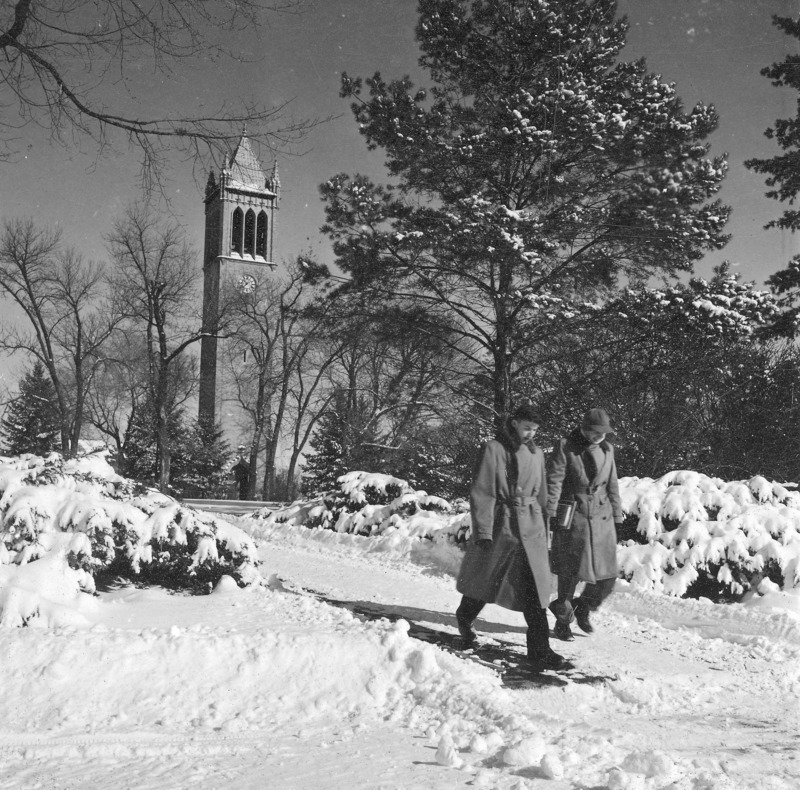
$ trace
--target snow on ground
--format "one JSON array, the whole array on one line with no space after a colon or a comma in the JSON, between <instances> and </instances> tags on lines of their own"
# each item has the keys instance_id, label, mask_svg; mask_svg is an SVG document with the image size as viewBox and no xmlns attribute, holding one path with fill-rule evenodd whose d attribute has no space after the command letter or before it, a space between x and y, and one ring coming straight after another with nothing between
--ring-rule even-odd
<instances>
[{"instance_id":1,"label":"snow on ground","mask_svg":"<svg viewBox=\"0 0 800 790\"><path fill-rule=\"evenodd\" d=\"M525 690L505 688L490 669L409 638L402 619L366 622L315 597L367 602L387 612L455 633L457 547L390 537L372 538L240 519L236 523L258 538L261 571L270 584L241 589L225 577L210 596L191 596L129 586L63 603L82 616L53 628L32 619L29 627L0 629L0 788L59 790L224 788L349 790L353 788L552 788L556 790L792 790L800 785L797 753L800 646L798 590L774 591L731 606L670 597L623 583L596 618L597 633L554 646L585 670L613 678L601 684ZM524 643L522 616L490 605L476 625L485 636Z\"/></svg>"}]
</instances>

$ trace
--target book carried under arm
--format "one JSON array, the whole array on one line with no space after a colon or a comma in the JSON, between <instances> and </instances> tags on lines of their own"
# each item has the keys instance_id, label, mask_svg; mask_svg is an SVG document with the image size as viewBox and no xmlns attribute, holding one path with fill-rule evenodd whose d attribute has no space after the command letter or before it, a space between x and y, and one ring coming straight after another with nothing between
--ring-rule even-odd
<instances>
[{"instance_id":1,"label":"book carried under arm","mask_svg":"<svg viewBox=\"0 0 800 790\"><path fill-rule=\"evenodd\" d=\"M575 501L566 502L561 500L558 504L554 521L555 521L554 526L557 529L569 529L571 526L576 507Z\"/></svg>"}]
</instances>

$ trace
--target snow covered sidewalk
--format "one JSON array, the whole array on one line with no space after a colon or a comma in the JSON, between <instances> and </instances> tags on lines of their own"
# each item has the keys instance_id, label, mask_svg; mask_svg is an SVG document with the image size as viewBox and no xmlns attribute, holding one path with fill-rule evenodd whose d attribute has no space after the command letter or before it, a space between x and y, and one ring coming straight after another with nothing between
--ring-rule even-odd
<instances>
[{"instance_id":1,"label":"snow covered sidewalk","mask_svg":"<svg viewBox=\"0 0 800 790\"><path fill-rule=\"evenodd\" d=\"M82 627L4 629L0 635L0 788L99 790L110 786L140 790L172 788L420 788L609 788L693 790L789 789L800 785L796 755L800 674L797 596L782 593L753 605L722 606L638 592L624 584L597 618L597 634L554 645L584 668L620 678L605 685L526 690L507 690L490 670L409 638L401 622L364 622L303 592L307 588L337 599L366 602L436 628L455 631L454 548L282 526L258 531L263 574L271 579L271 589L241 589L224 580L211 596L192 597L129 587L103 594ZM525 630L521 615L489 606L478 630L522 644Z\"/></svg>"},{"instance_id":2,"label":"snow covered sidewalk","mask_svg":"<svg viewBox=\"0 0 800 790\"><path fill-rule=\"evenodd\" d=\"M643 592L619 582L618 592L596 617L599 628L591 638L577 633L576 642L552 644L590 673L616 675L620 679L603 687L573 686L563 690L514 691L513 714L529 716L528 724L500 725L506 747L525 736L525 726L536 721L546 742L559 745L567 787L687 787L696 788L796 787L800 771L796 761L800 683L800 640L797 593L754 598L751 604L725 606ZM287 578L300 578L305 572L317 581L316 588L334 597L382 603L388 611L455 631L454 609L459 600L449 570L453 566L441 548L431 549L427 565L418 546L415 565L398 557L387 540L381 553L381 543L347 535L290 528L271 532L268 552L275 552L271 566ZM524 624L521 615L489 606L477 629L489 635L524 643ZM440 722L464 745L477 718L474 711ZM533 781L544 774L529 767L520 774ZM312 544L316 546L316 569L312 571ZM293 552L278 551L276 545L295 547ZM496 776L487 786L504 786Z\"/></svg>"}]
</instances>

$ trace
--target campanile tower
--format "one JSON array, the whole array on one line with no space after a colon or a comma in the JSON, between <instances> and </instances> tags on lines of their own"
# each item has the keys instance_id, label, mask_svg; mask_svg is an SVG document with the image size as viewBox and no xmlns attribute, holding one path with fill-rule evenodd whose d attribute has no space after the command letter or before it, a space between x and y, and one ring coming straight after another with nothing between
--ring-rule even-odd
<instances>
[{"instance_id":1,"label":"campanile tower","mask_svg":"<svg viewBox=\"0 0 800 790\"><path fill-rule=\"evenodd\" d=\"M244 131L236 148L217 179L210 172L205 193L205 233L203 267L203 337L201 341L199 404L199 419L212 423L218 419L218 400L222 391L218 384L218 334L221 284L227 281L246 292L253 290L259 277L275 268L273 258L275 221L280 191L276 162L270 175L266 174Z\"/></svg>"}]
</instances>

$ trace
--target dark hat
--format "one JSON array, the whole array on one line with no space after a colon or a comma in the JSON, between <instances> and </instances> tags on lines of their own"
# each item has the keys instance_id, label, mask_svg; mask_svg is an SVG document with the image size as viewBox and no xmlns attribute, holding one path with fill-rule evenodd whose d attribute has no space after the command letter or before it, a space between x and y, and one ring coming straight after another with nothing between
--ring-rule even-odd
<instances>
[{"instance_id":1,"label":"dark hat","mask_svg":"<svg viewBox=\"0 0 800 790\"><path fill-rule=\"evenodd\" d=\"M583 415L581 426L583 429L605 433L609 433L613 432L609 417L605 410L598 408L592 408Z\"/></svg>"},{"instance_id":2,"label":"dark hat","mask_svg":"<svg viewBox=\"0 0 800 790\"><path fill-rule=\"evenodd\" d=\"M526 420L541 425L542 423L541 415L531 404L523 403L516 407L511 414L509 418L511 420Z\"/></svg>"}]
</instances>

